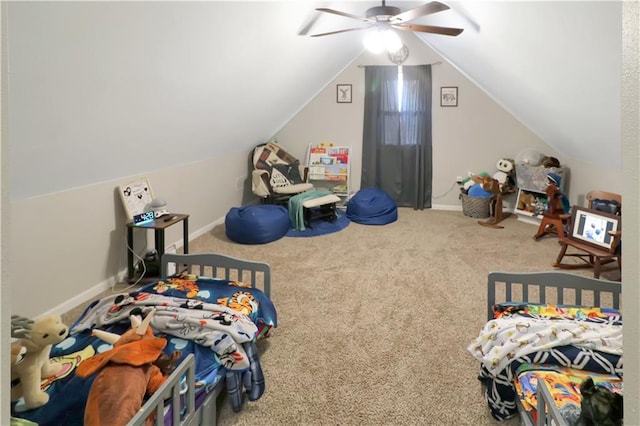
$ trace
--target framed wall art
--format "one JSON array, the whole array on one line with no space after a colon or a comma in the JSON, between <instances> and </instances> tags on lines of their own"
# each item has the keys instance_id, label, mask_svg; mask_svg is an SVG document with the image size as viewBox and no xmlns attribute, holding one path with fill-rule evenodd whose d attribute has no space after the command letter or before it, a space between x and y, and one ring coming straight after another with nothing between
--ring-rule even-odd
<instances>
[{"instance_id":1,"label":"framed wall art","mask_svg":"<svg viewBox=\"0 0 640 426\"><path fill-rule=\"evenodd\" d=\"M352 85L350 84L338 84L337 87L337 103L351 103L352 101Z\"/></svg>"},{"instance_id":2,"label":"framed wall art","mask_svg":"<svg viewBox=\"0 0 640 426\"><path fill-rule=\"evenodd\" d=\"M440 107L458 107L458 87L441 87L441 93Z\"/></svg>"}]
</instances>

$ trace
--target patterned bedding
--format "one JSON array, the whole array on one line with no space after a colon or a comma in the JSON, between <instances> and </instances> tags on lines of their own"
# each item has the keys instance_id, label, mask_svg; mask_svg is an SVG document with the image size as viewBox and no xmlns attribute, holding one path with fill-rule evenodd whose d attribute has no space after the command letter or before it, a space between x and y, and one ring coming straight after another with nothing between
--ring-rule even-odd
<instances>
[{"instance_id":1,"label":"patterned bedding","mask_svg":"<svg viewBox=\"0 0 640 426\"><path fill-rule=\"evenodd\" d=\"M51 357L65 366L58 377L43 380L43 387L50 396L50 402L37 409L20 412L20 402L12 410L12 415L44 425L83 425L84 405L94 377L83 379L75 375L75 367L88 358L112 347L91 335L91 329L97 328L120 334L130 328L129 315L146 314L147 310L155 309L156 313L151 323L155 334L167 338L165 353L170 354L175 350L182 350L182 359L192 352L195 356L197 400L203 400L205 394L223 380L242 383L245 378L250 401L261 397L265 384L255 344L258 339L268 336L271 329L277 326L277 315L274 305L263 292L238 282L206 278L190 279L175 277L147 285L134 292L111 295L93 302L73 325L69 337L51 349ZM230 394L233 409L239 412L241 401Z\"/></svg>"},{"instance_id":2,"label":"patterned bedding","mask_svg":"<svg viewBox=\"0 0 640 426\"><path fill-rule=\"evenodd\" d=\"M494 307L495 317L484 326L475 340L468 347L468 351L481 363L479 378L486 387L486 398L493 417L501 421L517 415L516 400L519 396L515 384L519 373L533 365L545 364L577 370L589 375L593 373L622 378L622 317L619 311L611 309L589 308L527 304L504 304Z\"/></svg>"},{"instance_id":3,"label":"patterned bedding","mask_svg":"<svg viewBox=\"0 0 640 426\"><path fill-rule=\"evenodd\" d=\"M534 364L523 364L518 368L515 386L518 396L524 409L531 413L532 419L537 423L537 415L535 410L537 406L537 386L539 381L546 382L560 413L568 424L577 424L580 416L582 396L580 392L580 386L587 377L591 377L595 385L603 387L612 392L623 394L623 382L621 376L610 374L600 374L577 369L544 364L540 365Z\"/></svg>"}]
</instances>

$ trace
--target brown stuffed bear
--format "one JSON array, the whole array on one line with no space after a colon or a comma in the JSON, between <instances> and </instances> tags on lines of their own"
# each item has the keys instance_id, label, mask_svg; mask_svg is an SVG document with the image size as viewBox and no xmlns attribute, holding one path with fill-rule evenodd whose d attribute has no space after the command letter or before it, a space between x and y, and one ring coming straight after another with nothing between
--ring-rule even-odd
<instances>
[{"instance_id":1,"label":"brown stuffed bear","mask_svg":"<svg viewBox=\"0 0 640 426\"><path fill-rule=\"evenodd\" d=\"M49 400L49 395L41 389L41 379L53 376L59 372L60 366L50 362L49 356L52 345L62 342L68 336L68 328L62 321L60 315L51 314L32 321L16 316L12 317L12 336L21 336L14 344L26 348L22 361L12 365L11 377L12 379L11 400L16 401L22 396L24 400L24 407L20 406L26 410L36 408L46 404ZM21 327L19 331L14 325L19 323Z\"/></svg>"}]
</instances>

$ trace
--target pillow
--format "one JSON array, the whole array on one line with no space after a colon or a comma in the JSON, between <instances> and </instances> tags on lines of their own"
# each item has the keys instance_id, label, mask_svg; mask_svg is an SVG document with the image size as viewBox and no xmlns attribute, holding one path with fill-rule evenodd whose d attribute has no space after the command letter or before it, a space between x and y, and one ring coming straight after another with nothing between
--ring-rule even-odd
<instances>
[{"instance_id":1,"label":"pillow","mask_svg":"<svg viewBox=\"0 0 640 426\"><path fill-rule=\"evenodd\" d=\"M283 175L291 184L299 184L304 182L300 174L299 167L299 161L297 160L290 164L274 164L273 168Z\"/></svg>"},{"instance_id":2,"label":"pillow","mask_svg":"<svg viewBox=\"0 0 640 426\"><path fill-rule=\"evenodd\" d=\"M291 185L291 183L287 177L281 172L277 168L273 167L271 171L270 176L270 184L272 188L279 188Z\"/></svg>"},{"instance_id":3,"label":"pillow","mask_svg":"<svg viewBox=\"0 0 640 426\"><path fill-rule=\"evenodd\" d=\"M594 199L592 202L592 209L595 210L604 212L614 214L614 215L619 213L619 204L617 201L613 200Z\"/></svg>"}]
</instances>

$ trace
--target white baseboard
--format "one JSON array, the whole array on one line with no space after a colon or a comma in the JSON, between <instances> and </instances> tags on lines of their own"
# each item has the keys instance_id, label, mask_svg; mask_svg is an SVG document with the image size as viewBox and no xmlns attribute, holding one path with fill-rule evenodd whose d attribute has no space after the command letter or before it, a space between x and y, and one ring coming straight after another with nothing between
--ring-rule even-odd
<instances>
[{"instance_id":1,"label":"white baseboard","mask_svg":"<svg viewBox=\"0 0 640 426\"><path fill-rule=\"evenodd\" d=\"M462 206L460 205L443 205L433 204L431 208L431 209L435 210L450 211L462 211Z\"/></svg>"},{"instance_id":2,"label":"white baseboard","mask_svg":"<svg viewBox=\"0 0 640 426\"><path fill-rule=\"evenodd\" d=\"M117 283L125 281L129 272L124 268L115 275L78 294L59 305L37 316L36 318L51 314L63 314L76 307L88 301L95 299L98 295L111 288ZM223 217L193 232L189 232L189 240L192 240L207 233L220 224L224 223L225 218ZM175 249L183 247L184 241L181 237L178 241L168 244L166 248L173 246Z\"/></svg>"},{"instance_id":3,"label":"white baseboard","mask_svg":"<svg viewBox=\"0 0 640 426\"><path fill-rule=\"evenodd\" d=\"M123 269L115 276L109 278L83 292L78 294L52 309L37 316L36 319L49 314L57 314L61 315L78 306L94 298L103 292L113 287L118 282L124 280L127 274L127 270Z\"/></svg>"}]
</instances>

